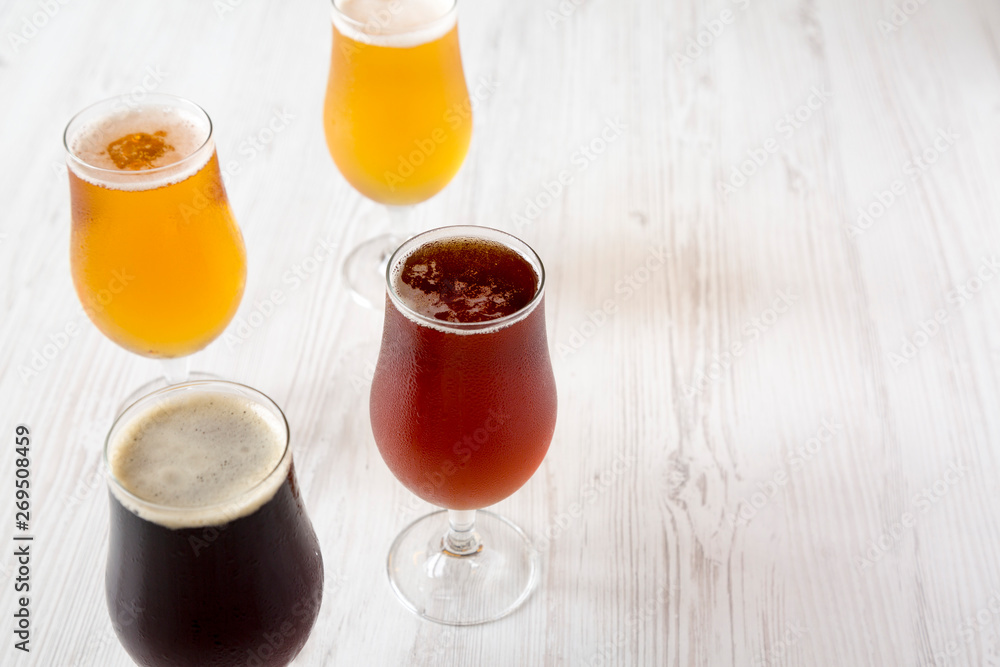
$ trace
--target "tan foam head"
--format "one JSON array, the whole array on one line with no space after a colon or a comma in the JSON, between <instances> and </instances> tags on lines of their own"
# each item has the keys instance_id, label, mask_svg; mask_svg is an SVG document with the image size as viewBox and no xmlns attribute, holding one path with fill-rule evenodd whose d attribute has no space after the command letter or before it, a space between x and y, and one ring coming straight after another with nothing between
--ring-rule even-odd
<instances>
[{"instance_id":1,"label":"tan foam head","mask_svg":"<svg viewBox=\"0 0 1000 667\"><path fill-rule=\"evenodd\" d=\"M223 524L252 513L271 499L286 477L291 460L284 421L254 401L236 394L214 391L181 391L167 394L123 415L124 422L114 429L108 443L107 457L109 470L114 479L110 487L122 504L143 518L170 528L197 527Z\"/></svg>"},{"instance_id":2,"label":"tan foam head","mask_svg":"<svg viewBox=\"0 0 1000 667\"><path fill-rule=\"evenodd\" d=\"M460 335L473 335L494 333L523 319L537 306L543 280L539 270L527 255L514 247L492 239L472 236L466 237L458 234L424 242L418 236L406 242L391 259L392 263L388 275L390 297L398 303L397 310L416 324L448 333ZM524 300L524 292L515 290L512 284L487 284L491 276L489 270L481 271L484 280L475 286L455 279L454 258L463 256L463 250L476 261L483 260L482 252L491 249L520 257L531 271L535 281L528 304L505 314L509 299ZM433 252L427 252L443 242L449 256L448 277L437 263ZM474 316L472 321L457 321L448 317L438 318L457 307L466 314ZM433 235L437 232L447 232L449 228L425 232L423 236ZM481 320L475 317L481 312L491 314ZM482 269L488 269L490 265L484 262ZM404 272L408 273L410 280L404 279ZM497 231L484 228L487 233Z\"/></svg>"},{"instance_id":3,"label":"tan foam head","mask_svg":"<svg viewBox=\"0 0 1000 667\"><path fill-rule=\"evenodd\" d=\"M334 0L333 21L338 30L343 34L359 42L387 47L408 48L431 42L444 36L456 24L455 0Z\"/></svg>"},{"instance_id":4,"label":"tan foam head","mask_svg":"<svg viewBox=\"0 0 1000 667\"><path fill-rule=\"evenodd\" d=\"M213 153L215 147L210 140L211 126L207 116L200 117L187 110L165 105L153 104L131 107L122 104L103 114L70 126L66 139L69 166L77 176L96 185L131 191L157 188L186 179L204 167ZM142 142L156 142L156 150L147 152L148 160L133 161L125 167L121 159L122 153Z\"/></svg>"}]
</instances>

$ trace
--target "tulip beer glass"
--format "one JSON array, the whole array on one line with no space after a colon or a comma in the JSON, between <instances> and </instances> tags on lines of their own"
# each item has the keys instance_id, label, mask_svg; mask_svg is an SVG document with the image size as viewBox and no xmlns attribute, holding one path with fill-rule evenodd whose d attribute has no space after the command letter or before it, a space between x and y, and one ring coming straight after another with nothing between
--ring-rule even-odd
<instances>
[{"instance_id":1,"label":"tulip beer glass","mask_svg":"<svg viewBox=\"0 0 1000 667\"><path fill-rule=\"evenodd\" d=\"M491 621L510 613L527 598L538 579L538 555L525 534L507 519L480 509L504 499L521 487L541 464L553 435L556 417L556 388L547 346L543 305L544 269L539 257L523 242L503 232L481 227L446 227L418 235L402 245L390 259L386 278L388 291L381 348L371 390L370 412L373 432L379 451L391 471L408 489L428 502L447 508L415 521L397 538L388 555L388 574L394 590L406 606L424 618L447 624L466 625Z\"/></svg>"},{"instance_id":2,"label":"tulip beer glass","mask_svg":"<svg viewBox=\"0 0 1000 667\"><path fill-rule=\"evenodd\" d=\"M220 335L235 314L243 293L246 274L246 258L243 240L224 189L208 115L194 103L168 95L150 94L139 104L126 97L107 100L83 110L70 121L64 133L72 208L71 265L76 292L89 318L111 340L133 353L164 360L167 384L187 380L187 356L203 348Z\"/></svg>"},{"instance_id":3,"label":"tulip beer glass","mask_svg":"<svg viewBox=\"0 0 1000 667\"><path fill-rule=\"evenodd\" d=\"M324 576L320 548L302 502L293 467L287 423L280 409L263 394L234 383L214 381L173 385L137 400L115 421L104 449L110 501L110 532L106 579L107 602L117 635L132 659L146 667L192 665L277 667L288 664L304 645L320 609Z\"/></svg>"},{"instance_id":4,"label":"tulip beer glass","mask_svg":"<svg viewBox=\"0 0 1000 667\"><path fill-rule=\"evenodd\" d=\"M334 0L332 53L324 113L325 134L331 157L344 178L363 196L389 207L394 229L359 246L349 256L344 271L356 301L377 309L383 302L381 275L388 257L406 235L405 223L411 206L433 197L451 181L464 161L471 140L472 112L459 49L456 0Z\"/></svg>"}]
</instances>

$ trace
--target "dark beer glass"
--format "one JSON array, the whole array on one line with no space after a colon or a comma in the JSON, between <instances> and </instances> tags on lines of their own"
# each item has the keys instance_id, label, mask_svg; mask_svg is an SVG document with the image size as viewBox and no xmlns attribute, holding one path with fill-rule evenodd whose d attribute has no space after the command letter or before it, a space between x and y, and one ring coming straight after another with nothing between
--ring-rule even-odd
<instances>
[{"instance_id":1,"label":"dark beer glass","mask_svg":"<svg viewBox=\"0 0 1000 667\"><path fill-rule=\"evenodd\" d=\"M278 406L261 393L245 386L217 380L170 386L138 400L115 421L104 448L110 500L110 538L106 577L107 602L117 635L125 649L140 666L157 667L197 665L261 667L287 665L303 647L320 609L324 576L320 549L299 492L292 463L287 422Z\"/></svg>"},{"instance_id":2,"label":"dark beer glass","mask_svg":"<svg viewBox=\"0 0 1000 667\"><path fill-rule=\"evenodd\" d=\"M552 439L556 417L556 388L547 346L544 313L544 267L532 248L509 234L484 227L458 226L431 230L404 243L390 259L386 275L388 289L382 343L372 385L370 407L373 434L384 462L406 487L426 501L448 508L413 522L397 539L389 553L388 571L391 584L401 601L418 615L444 624L469 625L494 620L511 612L527 598L537 581L538 556L524 532L506 519L480 509L510 496L530 478L542 461Z\"/></svg>"}]
</instances>

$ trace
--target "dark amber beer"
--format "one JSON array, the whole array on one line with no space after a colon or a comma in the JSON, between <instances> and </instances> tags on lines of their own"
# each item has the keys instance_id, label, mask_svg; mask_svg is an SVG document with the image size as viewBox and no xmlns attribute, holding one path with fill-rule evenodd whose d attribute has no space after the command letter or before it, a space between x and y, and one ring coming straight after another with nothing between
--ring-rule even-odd
<instances>
[{"instance_id":1,"label":"dark amber beer","mask_svg":"<svg viewBox=\"0 0 1000 667\"><path fill-rule=\"evenodd\" d=\"M286 666L303 647L319 611L323 585L322 556L296 484L285 420L275 405L256 391L231 383L205 382L173 386L138 401L119 418L108 438L107 453L111 506L111 529L106 578L107 602L120 641L137 664L152 667L183 665L244 666Z\"/></svg>"},{"instance_id":2,"label":"dark amber beer","mask_svg":"<svg viewBox=\"0 0 1000 667\"><path fill-rule=\"evenodd\" d=\"M460 234L451 237L446 227L434 238L392 263L381 350L373 381L370 406L373 432L382 457L396 477L414 493L431 503L456 511L487 507L511 495L530 478L542 461L552 438L556 419L556 390L546 341L541 268L529 261L528 248L510 236L481 227L486 237Z\"/></svg>"},{"instance_id":3,"label":"dark amber beer","mask_svg":"<svg viewBox=\"0 0 1000 667\"><path fill-rule=\"evenodd\" d=\"M508 520L482 508L506 498L524 484L541 464L554 434L557 407L555 382L547 347L544 311L545 274L541 259L526 243L501 231L483 227L457 226L430 230L406 241L393 253L386 270L387 297L381 350L372 383L370 409L373 433L381 455L395 476L415 494L446 509L416 519L396 537L387 556L389 582L402 604L422 618L449 625L470 625L498 620L519 607L539 582L539 555L525 532Z\"/></svg>"}]
</instances>

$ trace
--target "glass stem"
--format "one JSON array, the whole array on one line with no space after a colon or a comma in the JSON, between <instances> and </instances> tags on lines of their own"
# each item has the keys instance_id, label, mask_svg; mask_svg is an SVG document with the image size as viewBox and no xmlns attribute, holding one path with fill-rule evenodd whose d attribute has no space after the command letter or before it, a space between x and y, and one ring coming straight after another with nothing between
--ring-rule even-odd
<instances>
[{"instance_id":1,"label":"glass stem","mask_svg":"<svg viewBox=\"0 0 1000 667\"><path fill-rule=\"evenodd\" d=\"M443 541L443 548L447 553L457 556L467 556L478 553L482 548L480 537L475 531L475 518L476 510L448 510L449 530Z\"/></svg>"},{"instance_id":2,"label":"glass stem","mask_svg":"<svg viewBox=\"0 0 1000 667\"><path fill-rule=\"evenodd\" d=\"M190 356L182 356L184 357L166 358L161 359L161 363L165 381L169 385L181 384L189 379L190 365Z\"/></svg>"},{"instance_id":3,"label":"glass stem","mask_svg":"<svg viewBox=\"0 0 1000 667\"><path fill-rule=\"evenodd\" d=\"M400 243L414 235L414 231L412 228L414 207L411 205L385 205L389 215L390 226L388 232L392 238Z\"/></svg>"}]
</instances>

